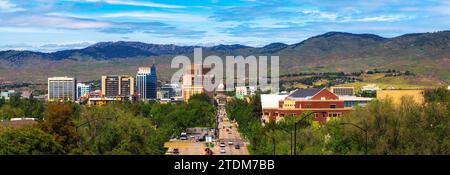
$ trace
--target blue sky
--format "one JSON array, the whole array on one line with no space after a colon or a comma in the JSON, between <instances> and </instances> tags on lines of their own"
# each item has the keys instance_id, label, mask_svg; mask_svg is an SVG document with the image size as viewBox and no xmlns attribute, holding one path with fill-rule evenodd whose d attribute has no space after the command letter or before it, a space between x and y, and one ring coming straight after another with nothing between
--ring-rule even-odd
<instances>
[{"instance_id":1,"label":"blue sky","mask_svg":"<svg viewBox=\"0 0 450 175\"><path fill-rule=\"evenodd\" d=\"M313 36L331 31L336 31L356 33L371 33L386 37L392 37L408 33L427 32L450 30L450 1L426 0L387 0L365 1L323 0L168 0L130 0L0 0L0 50L14 49L19 50L31 50L47 52L65 49L81 48L100 41L139 41L148 43L209 46L220 44L242 44L252 46L262 46L273 42L296 43Z\"/></svg>"}]
</instances>

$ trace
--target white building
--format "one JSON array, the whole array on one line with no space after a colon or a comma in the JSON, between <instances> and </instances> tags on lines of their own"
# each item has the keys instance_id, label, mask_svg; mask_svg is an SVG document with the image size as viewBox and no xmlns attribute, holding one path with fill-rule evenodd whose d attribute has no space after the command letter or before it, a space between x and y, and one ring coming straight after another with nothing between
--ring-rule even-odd
<instances>
[{"instance_id":1,"label":"white building","mask_svg":"<svg viewBox=\"0 0 450 175\"><path fill-rule=\"evenodd\" d=\"M375 84L369 84L367 85L362 87L361 90L362 91L373 91L375 92L381 89Z\"/></svg>"},{"instance_id":2,"label":"white building","mask_svg":"<svg viewBox=\"0 0 450 175\"><path fill-rule=\"evenodd\" d=\"M12 97L15 93L16 95L16 91L12 90L11 90L4 92L0 92L0 99L4 98L5 100L9 100L11 96Z\"/></svg>"},{"instance_id":3,"label":"white building","mask_svg":"<svg viewBox=\"0 0 450 175\"><path fill-rule=\"evenodd\" d=\"M71 77L50 77L52 78L48 78L48 101L62 101L66 100L71 101L75 101L76 97L76 79Z\"/></svg>"},{"instance_id":4,"label":"white building","mask_svg":"<svg viewBox=\"0 0 450 175\"><path fill-rule=\"evenodd\" d=\"M80 99L78 98L88 95L91 90L91 85L86 84L82 83L77 83L77 97L75 98Z\"/></svg>"},{"instance_id":5,"label":"white building","mask_svg":"<svg viewBox=\"0 0 450 175\"><path fill-rule=\"evenodd\" d=\"M279 94L261 94L261 103L262 109L278 109L279 107L279 101L284 99L289 96L289 95L285 93L281 93ZM269 115L270 114L265 114L263 113L262 119L262 123L265 123L270 120Z\"/></svg>"},{"instance_id":6,"label":"white building","mask_svg":"<svg viewBox=\"0 0 450 175\"><path fill-rule=\"evenodd\" d=\"M253 86L240 86L235 88L235 93L236 97L241 98L242 98L246 96L250 96L254 95L257 89L257 87Z\"/></svg>"}]
</instances>

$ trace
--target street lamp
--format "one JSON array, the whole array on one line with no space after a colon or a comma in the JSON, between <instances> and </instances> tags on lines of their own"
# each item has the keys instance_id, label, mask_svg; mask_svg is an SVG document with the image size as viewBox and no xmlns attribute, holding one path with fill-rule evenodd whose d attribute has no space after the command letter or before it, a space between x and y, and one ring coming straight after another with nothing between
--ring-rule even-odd
<instances>
[{"instance_id":1,"label":"street lamp","mask_svg":"<svg viewBox=\"0 0 450 175\"><path fill-rule=\"evenodd\" d=\"M310 113L308 114L294 124L294 143L292 146L292 141L291 144L291 149L292 149L293 146L294 151L293 150L295 156L296 154L296 148L297 138L296 140L297 136L297 124L298 124L303 121L308 117L312 116L312 115L316 113ZM291 150L291 154L292 154L292 150Z\"/></svg>"},{"instance_id":2,"label":"street lamp","mask_svg":"<svg viewBox=\"0 0 450 175\"><path fill-rule=\"evenodd\" d=\"M273 155L277 154L276 153L276 140L274 136L270 136L266 133L265 132L264 137L266 140L269 136L272 140L273 146Z\"/></svg>"},{"instance_id":3,"label":"street lamp","mask_svg":"<svg viewBox=\"0 0 450 175\"><path fill-rule=\"evenodd\" d=\"M365 133L365 155L369 154L368 153L368 133L367 129L365 129L358 125L353 123L345 122L347 123L339 123L342 125L350 125L355 127L356 128L357 128Z\"/></svg>"},{"instance_id":4,"label":"street lamp","mask_svg":"<svg viewBox=\"0 0 450 175\"><path fill-rule=\"evenodd\" d=\"M276 146L275 137L272 137L273 145L273 155L276 155Z\"/></svg>"}]
</instances>

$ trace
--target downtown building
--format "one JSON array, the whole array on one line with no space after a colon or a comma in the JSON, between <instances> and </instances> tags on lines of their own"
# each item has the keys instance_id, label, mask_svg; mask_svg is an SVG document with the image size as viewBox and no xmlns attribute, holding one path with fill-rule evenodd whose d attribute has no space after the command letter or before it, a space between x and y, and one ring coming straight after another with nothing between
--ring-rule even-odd
<instances>
[{"instance_id":1,"label":"downtown building","mask_svg":"<svg viewBox=\"0 0 450 175\"><path fill-rule=\"evenodd\" d=\"M165 84L161 86L160 91L161 92L160 99L169 99L180 96L181 94L181 89L178 84Z\"/></svg>"},{"instance_id":2,"label":"downtown building","mask_svg":"<svg viewBox=\"0 0 450 175\"><path fill-rule=\"evenodd\" d=\"M76 88L77 91L76 92L77 96L76 99L80 99L81 97L88 96L91 91L91 85L83 83L77 83Z\"/></svg>"},{"instance_id":3,"label":"downtown building","mask_svg":"<svg viewBox=\"0 0 450 175\"><path fill-rule=\"evenodd\" d=\"M101 84L102 90L101 89L102 95L103 97L112 98L122 99L126 100L127 99L131 100L134 95L134 79L132 76L126 75L110 75L106 76L102 76Z\"/></svg>"},{"instance_id":4,"label":"downtown building","mask_svg":"<svg viewBox=\"0 0 450 175\"><path fill-rule=\"evenodd\" d=\"M156 67L153 63L152 67L140 67L138 70L136 77L136 87L138 98L139 100L144 101L154 100L157 99L157 78Z\"/></svg>"},{"instance_id":5,"label":"downtown building","mask_svg":"<svg viewBox=\"0 0 450 175\"><path fill-rule=\"evenodd\" d=\"M209 96L212 97L214 96L214 92L208 92L205 88L208 84L210 82L214 81L214 75L210 75L206 74L212 69L210 68L212 67L199 64L193 64L189 66L188 66L183 76L182 89L182 96L184 100L184 101L188 101L193 95L204 93Z\"/></svg>"},{"instance_id":6,"label":"downtown building","mask_svg":"<svg viewBox=\"0 0 450 175\"><path fill-rule=\"evenodd\" d=\"M76 99L76 79L71 77L50 77L52 78L48 78L48 95L47 100L50 101L75 101Z\"/></svg>"}]
</instances>

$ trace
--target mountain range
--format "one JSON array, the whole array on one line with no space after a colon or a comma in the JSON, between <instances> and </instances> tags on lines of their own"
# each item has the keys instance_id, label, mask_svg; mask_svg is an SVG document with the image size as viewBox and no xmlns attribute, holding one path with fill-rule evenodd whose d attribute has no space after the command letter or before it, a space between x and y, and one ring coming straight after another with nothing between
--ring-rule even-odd
<instances>
[{"instance_id":1,"label":"mountain range","mask_svg":"<svg viewBox=\"0 0 450 175\"><path fill-rule=\"evenodd\" d=\"M340 71L347 72L371 69L390 69L407 70L421 75L439 79L450 83L450 31L442 31L440 32L408 34L391 38L386 38L371 34L357 34L338 32L331 32L312 37L296 44L273 43L262 47L252 47L238 44L232 45L220 45L208 47L203 47L203 57L214 54L222 57L226 55L240 55L244 56L253 55L277 55L280 59L280 68L281 74L309 71L319 72ZM154 59L158 64L159 72L163 78L169 77L171 72L177 71L170 69L170 59L177 55L192 55L194 48L202 46L179 46L170 44L166 45L119 41L120 42L101 42L82 49L67 50L49 53L11 50L5 51L0 51L0 81L27 82L45 82L48 76L74 76L84 81L98 79L103 74L135 74L138 66L150 65Z\"/></svg>"}]
</instances>

